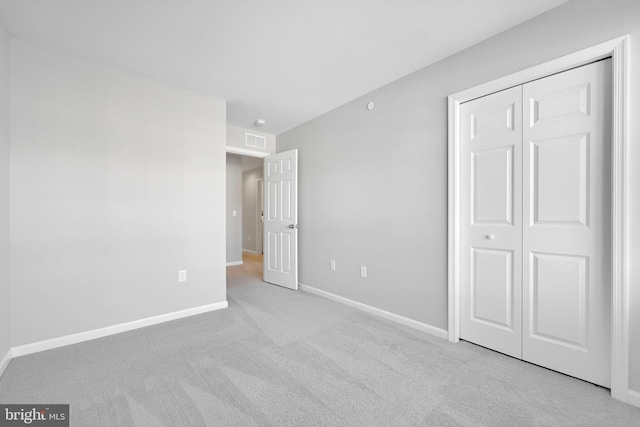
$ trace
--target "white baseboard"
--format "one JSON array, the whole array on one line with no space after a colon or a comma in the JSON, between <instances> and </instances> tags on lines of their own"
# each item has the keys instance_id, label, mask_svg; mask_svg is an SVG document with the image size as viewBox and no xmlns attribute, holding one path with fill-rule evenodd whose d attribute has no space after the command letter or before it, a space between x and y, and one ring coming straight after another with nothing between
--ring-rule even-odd
<instances>
[{"instance_id":1,"label":"white baseboard","mask_svg":"<svg viewBox=\"0 0 640 427\"><path fill-rule=\"evenodd\" d=\"M13 356L12 354L12 350L13 349L9 348L6 354L0 362L0 377L2 376L9 364Z\"/></svg>"},{"instance_id":2,"label":"white baseboard","mask_svg":"<svg viewBox=\"0 0 640 427\"><path fill-rule=\"evenodd\" d=\"M368 305L343 297L303 284L299 284L300 289L306 292L326 298L352 307L376 316L404 325L443 339L448 339L448 331L423 323Z\"/></svg>"},{"instance_id":3,"label":"white baseboard","mask_svg":"<svg viewBox=\"0 0 640 427\"><path fill-rule=\"evenodd\" d=\"M628 390L628 403L634 406L639 407L640 407L640 392L635 391L631 390Z\"/></svg>"},{"instance_id":4,"label":"white baseboard","mask_svg":"<svg viewBox=\"0 0 640 427\"><path fill-rule=\"evenodd\" d=\"M51 339L14 347L11 350L11 356L15 358L21 356L61 347L108 336L166 322L208 312L226 308L229 306L227 301L220 302L192 308L169 313L138 320L83 332Z\"/></svg>"},{"instance_id":5,"label":"white baseboard","mask_svg":"<svg viewBox=\"0 0 640 427\"><path fill-rule=\"evenodd\" d=\"M231 262L227 262L226 265L227 267L231 266L242 265L243 263L243 261L235 261Z\"/></svg>"},{"instance_id":6,"label":"white baseboard","mask_svg":"<svg viewBox=\"0 0 640 427\"><path fill-rule=\"evenodd\" d=\"M253 250L248 249L244 249L243 247L242 251L245 252L253 254L257 254L257 252Z\"/></svg>"}]
</instances>

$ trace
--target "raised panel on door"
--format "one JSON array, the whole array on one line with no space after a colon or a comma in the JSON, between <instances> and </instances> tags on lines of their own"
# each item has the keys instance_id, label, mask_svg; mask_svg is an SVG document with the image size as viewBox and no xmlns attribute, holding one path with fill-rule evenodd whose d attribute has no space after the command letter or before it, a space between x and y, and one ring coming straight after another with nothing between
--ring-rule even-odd
<instances>
[{"instance_id":1,"label":"raised panel on door","mask_svg":"<svg viewBox=\"0 0 640 427\"><path fill-rule=\"evenodd\" d=\"M580 82L576 85L569 82L568 87L543 94L539 94L535 97L529 98L528 122L530 127L545 125L553 122L570 120L589 116L591 103L590 96L591 87L589 82Z\"/></svg>"},{"instance_id":2,"label":"raised panel on door","mask_svg":"<svg viewBox=\"0 0 640 427\"><path fill-rule=\"evenodd\" d=\"M590 174L588 157L589 153L589 134L585 133L535 141L531 141L531 160L532 202L530 206L532 211L530 217L534 224L546 224L588 226L589 200L589 180Z\"/></svg>"},{"instance_id":3,"label":"raised panel on door","mask_svg":"<svg viewBox=\"0 0 640 427\"><path fill-rule=\"evenodd\" d=\"M460 338L517 357L521 357L521 206L521 131L521 88L513 88L462 104L460 112L461 128L460 140L461 172L461 246L461 273L460 296L461 305Z\"/></svg>"},{"instance_id":4,"label":"raised panel on door","mask_svg":"<svg viewBox=\"0 0 640 427\"><path fill-rule=\"evenodd\" d=\"M278 182L272 180L266 182L267 188L267 193L265 201L266 205L266 221L275 221L279 220L278 199L281 197L278 191Z\"/></svg>"},{"instance_id":5,"label":"raised panel on door","mask_svg":"<svg viewBox=\"0 0 640 427\"><path fill-rule=\"evenodd\" d=\"M483 249L479 248L472 248L473 252L471 266L470 285L471 317L472 321L483 323L513 332L513 306L514 302L512 297L513 289L513 251Z\"/></svg>"},{"instance_id":6,"label":"raised panel on door","mask_svg":"<svg viewBox=\"0 0 640 427\"><path fill-rule=\"evenodd\" d=\"M574 256L544 253L530 253L531 281L531 306L529 323L531 336L541 340L582 351L586 351L587 311L587 274L588 258L584 256Z\"/></svg>"},{"instance_id":7,"label":"raised panel on door","mask_svg":"<svg viewBox=\"0 0 640 427\"><path fill-rule=\"evenodd\" d=\"M265 215L263 229L265 245L264 281L293 289L298 289L297 248L298 225L297 220L297 149L265 157L264 168L265 172L264 179L265 195L264 193Z\"/></svg>"},{"instance_id":8,"label":"raised panel on door","mask_svg":"<svg viewBox=\"0 0 640 427\"><path fill-rule=\"evenodd\" d=\"M280 271L280 261L279 250L280 246L278 243L278 233L269 231L266 231L266 237L267 243L266 248L267 250L265 255L266 259L265 266L269 271Z\"/></svg>"},{"instance_id":9,"label":"raised panel on door","mask_svg":"<svg viewBox=\"0 0 640 427\"><path fill-rule=\"evenodd\" d=\"M611 290L610 153L610 60L605 60L529 83L523 86L524 113L523 188L523 250L525 258L523 280L523 310L524 314L523 359L604 386L610 384L610 294Z\"/></svg>"},{"instance_id":10,"label":"raised panel on door","mask_svg":"<svg viewBox=\"0 0 640 427\"><path fill-rule=\"evenodd\" d=\"M291 197L292 185L292 179L284 179L280 181L281 203L281 220L290 222L293 220L292 215Z\"/></svg>"},{"instance_id":11,"label":"raised panel on door","mask_svg":"<svg viewBox=\"0 0 640 427\"><path fill-rule=\"evenodd\" d=\"M513 200L513 156L514 150L512 146L508 146L495 149L472 151L471 172L471 191L472 195L471 220L472 224L496 224L513 225L513 211L514 207Z\"/></svg>"}]
</instances>

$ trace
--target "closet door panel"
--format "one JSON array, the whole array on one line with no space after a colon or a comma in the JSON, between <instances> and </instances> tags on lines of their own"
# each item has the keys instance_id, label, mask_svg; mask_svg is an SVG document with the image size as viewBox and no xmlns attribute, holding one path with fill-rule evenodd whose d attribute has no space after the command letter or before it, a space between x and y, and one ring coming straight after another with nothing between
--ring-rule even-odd
<instances>
[{"instance_id":1,"label":"closet door panel","mask_svg":"<svg viewBox=\"0 0 640 427\"><path fill-rule=\"evenodd\" d=\"M611 93L610 60L604 60L523 85L523 256L523 359L604 386L610 385L610 281L611 227L610 208L610 99Z\"/></svg>"},{"instance_id":2,"label":"closet door panel","mask_svg":"<svg viewBox=\"0 0 640 427\"><path fill-rule=\"evenodd\" d=\"M521 357L521 295L522 283L521 220L522 216L521 185L521 142L522 130L521 87L516 87L462 104L461 112L461 200L462 239L461 310L460 334L461 338L515 357Z\"/></svg>"}]
</instances>

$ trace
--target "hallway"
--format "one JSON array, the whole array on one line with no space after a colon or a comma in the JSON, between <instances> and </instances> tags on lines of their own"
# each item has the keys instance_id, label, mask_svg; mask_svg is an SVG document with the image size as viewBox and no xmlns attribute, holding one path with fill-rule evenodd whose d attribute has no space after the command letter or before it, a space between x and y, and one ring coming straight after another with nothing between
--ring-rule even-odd
<instances>
[{"instance_id":1,"label":"hallway","mask_svg":"<svg viewBox=\"0 0 640 427\"><path fill-rule=\"evenodd\" d=\"M227 278L238 276L251 276L261 280L263 276L263 255L246 252L242 253L243 264L241 265L227 267ZM229 280L227 280L227 287L229 284Z\"/></svg>"}]
</instances>

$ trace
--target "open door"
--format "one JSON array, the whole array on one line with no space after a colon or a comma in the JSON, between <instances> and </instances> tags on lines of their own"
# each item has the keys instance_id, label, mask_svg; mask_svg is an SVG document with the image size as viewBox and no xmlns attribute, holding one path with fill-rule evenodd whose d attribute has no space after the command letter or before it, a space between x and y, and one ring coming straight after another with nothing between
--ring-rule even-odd
<instances>
[{"instance_id":1,"label":"open door","mask_svg":"<svg viewBox=\"0 0 640 427\"><path fill-rule=\"evenodd\" d=\"M298 289L298 259L297 254L298 234L297 211L297 149L265 157L264 162L264 257L263 275L266 282L296 290Z\"/></svg>"}]
</instances>

